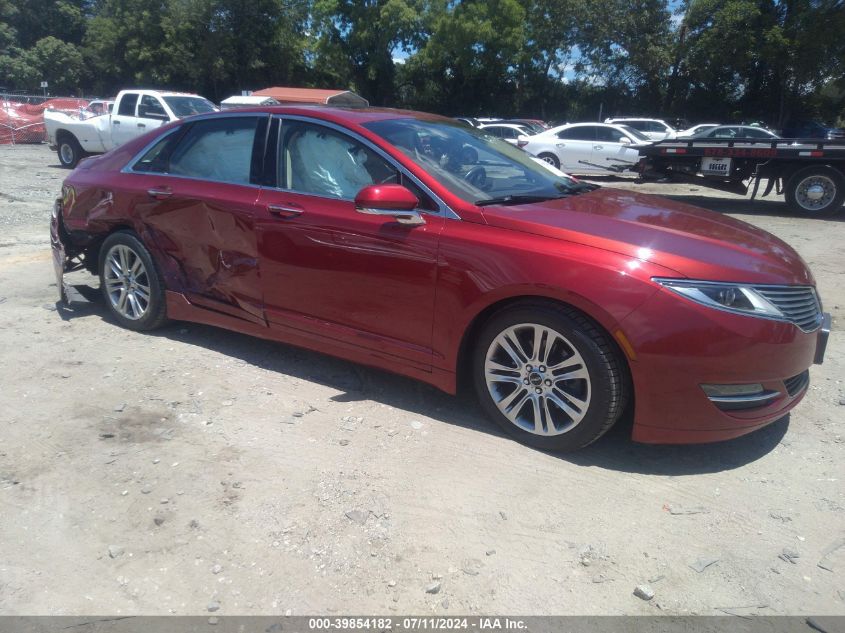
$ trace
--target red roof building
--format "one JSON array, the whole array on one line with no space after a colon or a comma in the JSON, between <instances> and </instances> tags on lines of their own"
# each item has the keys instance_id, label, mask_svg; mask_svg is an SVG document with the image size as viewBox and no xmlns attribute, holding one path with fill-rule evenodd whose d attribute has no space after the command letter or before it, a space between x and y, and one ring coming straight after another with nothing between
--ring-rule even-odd
<instances>
[{"instance_id":1,"label":"red roof building","mask_svg":"<svg viewBox=\"0 0 845 633\"><path fill-rule=\"evenodd\" d=\"M280 103L301 103L354 107L367 107L369 104L367 100L351 91L342 90L281 87L271 87L252 92L252 96L263 96L272 97Z\"/></svg>"}]
</instances>

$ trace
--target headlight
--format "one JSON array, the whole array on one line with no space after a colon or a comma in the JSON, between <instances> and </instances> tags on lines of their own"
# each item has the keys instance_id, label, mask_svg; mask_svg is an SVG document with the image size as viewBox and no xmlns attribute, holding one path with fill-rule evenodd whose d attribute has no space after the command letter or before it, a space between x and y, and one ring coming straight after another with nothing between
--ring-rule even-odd
<instances>
[{"instance_id":1,"label":"headlight","mask_svg":"<svg viewBox=\"0 0 845 633\"><path fill-rule=\"evenodd\" d=\"M652 278L653 281L674 292L699 303L710 307L735 313L773 318L785 318L783 312L765 298L752 287L734 283L730 283L661 278Z\"/></svg>"}]
</instances>

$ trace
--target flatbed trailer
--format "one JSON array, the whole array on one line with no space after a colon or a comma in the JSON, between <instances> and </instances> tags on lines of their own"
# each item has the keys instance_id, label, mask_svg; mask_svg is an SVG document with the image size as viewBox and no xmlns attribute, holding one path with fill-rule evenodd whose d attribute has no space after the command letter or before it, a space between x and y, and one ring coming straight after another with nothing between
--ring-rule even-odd
<instances>
[{"instance_id":1,"label":"flatbed trailer","mask_svg":"<svg viewBox=\"0 0 845 633\"><path fill-rule=\"evenodd\" d=\"M732 139L679 139L662 141L639 148L641 158L638 168L641 178L648 180L668 180L678 182L688 182L745 195L751 189L753 199L757 194L762 180L768 181L761 196L766 196L774 189L778 194L783 193L787 204L797 213L814 217L829 216L841 210L845 196L845 140L795 139L769 139L736 138Z\"/></svg>"}]
</instances>

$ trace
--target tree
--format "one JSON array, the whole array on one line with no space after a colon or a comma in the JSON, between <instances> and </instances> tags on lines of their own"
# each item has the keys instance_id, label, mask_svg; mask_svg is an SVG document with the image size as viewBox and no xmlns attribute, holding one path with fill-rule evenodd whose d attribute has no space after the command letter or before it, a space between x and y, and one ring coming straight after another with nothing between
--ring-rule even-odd
<instances>
[{"instance_id":1,"label":"tree","mask_svg":"<svg viewBox=\"0 0 845 633\"><path fill-rule=\"evenodd\" d=\"M517 0L465 0L459 3L442 1L430 3L427 19L431 35L422 47L409 58L403 70L403 79L405 83L404 100L424 109L455 114L479 114L493 112L512 113L519 84L515 72L520 52L525 42L525 10Z\"/></svg>"},{"instance_id":2,"label":"tree","mask_svg":"<svg viewBox=\"0 0 845 633\"><path fill-rule=\"evenodd\" d=\"M729 118L734 112L745 118L762 118L778 128L793 111L807 110L812 98L825 84L844 76L845 46L841 34L845 28L845 7L840 0L690 0L686 6L687 39L681 65L681 84L689 87L678 95L678 101L687 103L695 110L703 111L708 106L715 118Z\"/></svg>"},{"instance_id":3,"label":"tree","mask_svg":"<svg viewBox=\"0 0 845 633\"><path fill-rule=\"evenodd\" d=\"M316 0L313 9L313 26L316 39L314 68L319 82L323 84L335 84L331 87L349 87L355 89L372 103L382 105L395 104L395 68L393 53L395 49L412 47L421 44L421 15L425 3L420 0Z\"/></svg>"},{"instance_id":4,"label":"tree","mask_svg":"<svg viewBox=\"0 0 845 633\"><path fill-rule=\"evenodd\" d=\"M83 58L77 47L49 36L37 41L34 46L27 50L15 49L11 55L0 58L1 75L0 80L19 90L38 90L41 81L48 81L51 94L74 94L79 92L80 80L83 73Z\"/></svg>"}]
</instances>

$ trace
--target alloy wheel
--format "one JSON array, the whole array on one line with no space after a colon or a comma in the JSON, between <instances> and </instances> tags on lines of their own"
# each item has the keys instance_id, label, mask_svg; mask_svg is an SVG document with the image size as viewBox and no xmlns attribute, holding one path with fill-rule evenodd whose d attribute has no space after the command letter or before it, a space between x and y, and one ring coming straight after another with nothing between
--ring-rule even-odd
<instances>
[{"instance_id":1,"label":"alloy wheel","mask_svg":"<svg viewBox=\"0 0 845 633\"><path fill-rule=\"evenodd\" d=\"M497 408L512 424L535 435L554 436L569 432L581 422L589 409L591 396L591 380L585 361L575 346L563 335L551 328L534 323L522 323L507 328L494 338L487 351L484 367L487 389Z\"/></svg>"},{"instance_id":2,"label":"alloy wheel","mask_svg":"<svg viewBox=\"0 0 845 633\"><path fill-rule=\"evenodd\" d=\"M117 244L108 251L105 260L105 267L103 273L107 294L113 308L122 316L131 320L141 319L146 313L149 307L151 291L148 273L140 256L128 246L121 244Z\"/></svg>"}]
</instances>

